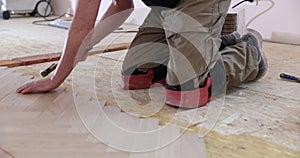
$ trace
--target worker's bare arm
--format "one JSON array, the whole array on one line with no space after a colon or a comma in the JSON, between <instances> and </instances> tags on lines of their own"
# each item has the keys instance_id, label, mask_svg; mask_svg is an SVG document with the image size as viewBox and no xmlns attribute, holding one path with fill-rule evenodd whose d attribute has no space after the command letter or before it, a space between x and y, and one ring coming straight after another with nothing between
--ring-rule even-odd
<instances>
[{"instance_id":1,"label":"worker's bare arm","mask_svg":"<svg viewBox=\"0 0 300 158\"><path fill-rule=\"evenodd\" d=\"M69 32L67 38L64 49L63 54L58 66L52 79L57 85L60 85L73 69L74 65L75 58L82 41L93 28L94 26L98 11L100 5L100 1L98 0L79 0L74 18Z\"/></svg>"},{"instance_id":2,"label":"worker's bare arm","mask_svg":"<svg viewBox=\"0 0 300 158\"><path fill-rule=\"evenodd\" d=\"M29 83L17 89L17 92L24 94L34 92L43 92L51 90L57 88L65 79L70 73L76 64L75 60L79 49L85 37L91 32L94 27L98 12L100 4L100 0L79 0L74 18L70 29L68 34L64 49L63 54L55 73L52 77L34 82ZM100 28L98 28L101 33L97 35L104 35L94 39L91 43L94 44L100 41L107 35L113 31L122 24L121 21L125 21L130 14L129 13L127 17L123 16L124 20L116 19L112 18L109 23L105 22L107 18L114 14L124 10L132 8L133 6L132 0L117 0L117 4L112 4L107 11L102 19L97 26L104 26ZM110 23L111 27L104 27Z\"/></svg>"},{"instance_id":3,"label":"worker's bare arm","mask_svg":"<svg viewBox=\"0 0 300 158\"><path fill-rule=\"evenodd\" d=\"M134 8L133 0L112 0L114 1L110 6L106 13L103 16L100 22L97 24L96 29L94 29L93 35L90 42L91 42L91 45L96 44L110 33L117 29L118 27L124 23L124 22L129 16L133 10L130 8Z\"/></svg>"},{"instance_id":4,"label":"worker's bare arm","mask_svg":"<svg viewBox=\"0 0 300 158\"><path fill-rule=\"evenodd\" d=\"M90 48L94 45L98 43L109 34L115 30L121 25L122 25L132 12L134 7L133 2L132 0L113 0L113 2L109 7L105 14L103 16L99 23L97 23L96 27L90 33L82 44L78 52L76 62L84 60L87 56L87 54L86 50Z\"/></svg>"}]
</instances>

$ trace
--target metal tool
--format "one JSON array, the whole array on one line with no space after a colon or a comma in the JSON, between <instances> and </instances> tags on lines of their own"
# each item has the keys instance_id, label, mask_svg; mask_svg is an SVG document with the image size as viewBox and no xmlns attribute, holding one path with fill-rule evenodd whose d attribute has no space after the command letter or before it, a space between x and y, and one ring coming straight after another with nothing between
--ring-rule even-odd
<instances>
[{"instance_id":1,"label":"metal tool","mask_svg":"<svg viewBox=\"0 0 300 158\"><path fill-rule=\"evenodd\" d=\"M51 72L55 70L58 65L57 63L54 63L51 65L43 71L41 72L41 76L44 77L48 76ZM87 47L87 48L85 52L86 53L87 53L94 48L92 47L94 46L91 46Z\"/></svg>"},{"instance_id":2,"label":"metal tool","mask_svg":"<svg viewBox=\"0 0 300 158\"><path fill-rule=\"evenodd\" d=\"M300 83L300 78L298 77L297 77L283 73L281 73L280 76L280 78L287 80L296 82Z\"/></svg>"},{"instance_id":3,"label":"metal tool","mask_svg":"<svg viewBox=\"0 0 300 158\"><path fill-rule=\"evenodd\" d=\"M58 64L57 63L53 63L52 65L47 68L43 71L41 72L41 76L44 77L48 76L51 72L55 70Z\"/></svg>"}]
</instances>

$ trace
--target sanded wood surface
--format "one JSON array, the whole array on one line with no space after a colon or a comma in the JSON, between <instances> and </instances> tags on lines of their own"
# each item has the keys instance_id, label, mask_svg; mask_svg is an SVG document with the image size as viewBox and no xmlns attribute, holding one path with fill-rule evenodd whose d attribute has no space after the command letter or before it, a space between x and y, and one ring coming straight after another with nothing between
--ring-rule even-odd
<instances>
[{"instance_id":1,"label":"sanded wood surface","mask_svg":"<svg viewBox=\"0 0 300 158\"><path fill-rule=\"evenodd\" d=\"M298 60L298 47L271 43L266 43L264 48L268 55L270 63L270 69L265 77L261 80L255 83L249 83L230 88L226 96L226 100L221 115L213 115L210 117L219 117L219 120L210 132L204 137L206 145L207 153L207 157L259 157L263 155L266 157L299 157L299 116L299 84L282 80L277 76L282 72L288 72L294 74L299 73ZM104 54L94 58L90 58L85 62L80 64L73 73L73 77L67 83L73 81L73 88L77 93L90 97L85 99L81 99L83 103L91 98L95 99L94 94L96 93L99 100L107 100L107 105L116 105L115 97L112 92L111 77L117 62L123 59L119 57L124 56L124 52L116 52L111 54ZM131 111L148 113L151 107L143 105L149 101L147 96L148 92L143 90L132 93L134 98L142 105L133 107L127 96L118 95L117 98L122 99L125 109ZM49 110L53 112L59 119L60 124L67 123L72 123L71 118L63 119L59 116L67 116L71 113L62 113L63 109L68 107L62 106L73 100L66 96L59 96L53 100L60 106L50 106ZM163 106L163 109L154 116L161 120L161 123L172 122L173 114L182 111L168 106ZM277 49L286 52L287 61L278 62L281 58L275 50ZM200 114L204 119L208 107L199 108ZM47 113L42 105L41 107L44 111L44 118L50 117L52 113ZM151 88L152 94L159 94L159 89ZM118 120L122 116L116 115L111 115L112 119ZM191 126L191 132L200 130L195 126ZM99 126L93 129L96 131L102 128ZM94 71L93 66L97 69L96 77ZM181 126L186 125L173 121ZM86 111L92 111L92 105L91 109L87 108ZM118 94L122 94L120 88ZM111 114L116 113L112 109ZM94 119L90 117L87 121ZM96 85L96 89L92 88ZM156 99L159 97L154 95ZM204 124L200 122L200 126Z\"/></svg>"},{"instance_id":2,"label":"sanded wood surface","mask_svg":"<svg viewBox=\"0 0 300 158\"><path fill-rule=\"evenodd\" d=\"M263 155L266 157L299 157L300 151L300 136L299 125L300 117L299 112L300 98L299 83L286 81L279 78L280 72L286 72L300 76L299 53L299 46L295 46L269 43L265 43L264 48L270 63L268 72L264 78L254 83L248 83L229 88L222 107L221 114L211 114L210 118L219 118L215 125L205 138L207 145L208 157L259 157ZM124 94L121 88L117 88L120 81L120 66L123 60L124 52L115 52L113 53L99 55L98 58L88 60L80 65L74 74L78 89L85 93L97 94L98 99L102 99L107 100L110 105L120 105L115 99L120 99L122 108L128 111L138 112L142 115L147 114L152 111L156 111L156 107L149 106L149 91L145 90L140 90L131 92L131 98ZM186 124L173 120L172 117L181 110L166 105L154 116L161 119L161 122L173 122L186 128ZM200 124L195 126L190 126L192 131L199 131L198 127L206 127L205 120L201 122L201 117L205 118L207 113L210 108L208 104L208 107L203 107L198 110ZM150 91L154 100L160 100L162 95L159 88L151 88ZM94 82L91 86L97 88L90 90L84 81L90 79ZM285 52L285 61L282 56L279 52ZM140 104L135 106L132 102L132 100ZM114 92L112 90L115 85L116 88ZM196 113L191 112L190 117ZM92 71L87 67L92 66ZM97 63L95 65L87 63Z\"/></svg>"},{"instance_id":3,"label":"sanded wood surface","mask_svg":"<svg viewBox=\"0 0 300 158\"><path fill-rule=\"evenodd\" d=\"M300 157L299 140L300 131L299 114L300 100L299 83L284 81L279 78L280 73L285 72L300 77L300 57L299 46L270 43L264 43L264 49L269 60L270 66L268 72L264 78L255 83L249 83L231 88L227 93L225 102L219 115L211 115L212 118L218 118L217 122L212 129L204 138L208 157L218 158L223 157L237 158L242 157L248 158L259 157L266 157L271 158L275 157L296 158ZM41 64L25 67L20 67L9 70L19 72L19 74L6 71L0 71L1 81L12 80L8 82L0 82L0 97L1 101L0 112L37 112L41 112L36 119L28 116L24 118L10 118L12 123L16 120L25 123L30 120L30 126L37 125L33 122L44 122L50 126L40 126L45 129L51 126L56 130L40 133L32 132L37 135L46 136L41 141L51 137L55 140L59 140L65 133L63 128L69 128L68 134L84 134L81 130L83 126L75 121L79 116L63 118L73 113L65 112L71 110L69 103L71 99L68 90L73 89L74 93L85 97L92 102L105 100L107 105L117 105L112 90L112 73L118 61L122 62L122 56L126 53L123 51L91 56L84 62L80 64L63 85L66 89L59 89L53 93L61 93L57 96L53 94L53 101L44 95L31 95L18 101L14 97L14 90L25 82L31 80L31 76L38 77L40 71L50 64ZM16 20L12 19L1 26L7 26L11 23L20 25L12 25L0 33L6 39L1 42L0 58L5 59L29 55L33 53L57 52L62 50L63 42L60 30L48 29L32 26L28 19L21 19ZM57 157L59 152L66 157L78 157L82 153L92 157L101 151L112 152L113 150L98 144L95 148L84 148L83 146L90 146L83 143L90 142L94 145L99 141L90 133L83 141L74 138L74 144L79 143L78 147L69 146L64 150L63 143L50 150L47 146L43 149L24 149L14 145L16 140L12 140L13 136L17 135L21 142L25 140L22 136L27 137L31 133L17 132L3 133L0 137L7 136L7 142L12 141L12 145L16 150L10 151L20 157L41 157L48 154ZM186 128L186 121L196 113L189 110L183 110L164 105L153 117L159 119L159 125L174 124ZM118 95L117 98L123 99L126 110L147 114L157 110L156 106L152 108L148 106L149 96L147 91L139 91L131 93L139 105L132 106L127 95ZM197 124L188 126L187 133L198 133L206 125L205 115L211 107L207 106L197 109L198 118ZM161 94L159 89L152 88L153 99L162 98ZM180 121L172 119L179 112L187 112L192 114L183 113L185 117L180 117ZM44 106L41 97L45 97L47 101L51 102L51 106ZM35 33L37 29L48 33L40 37ZM63 142L70 141L72 144L72 136L66 138ZM87 122L93 122L93 117L87 117ZM118 79L119 72L117 71L114 79ZM19 77L26 73L29 78ZM88 111L97 106L93 105L86 110ZM129 157L135 154L124 153ZM77 128L81 133L74 133ZM127 37L127 42L133 38ZM43 105L33 105L39 102ZM74 152L74 155L69 155L69 152ZM0 145L6 142L0 141ZM119 88L118 93L122 94Z\"/></svg>"},{"instance_id":4,"label":"sanded wood surface","mask_svg":"<svg viewBox=\"0 0 300 158\"><path fill-rule=\"evenodd\" d=\"M5 151L1 151L1 157L32 158L46 158L51 157L74 158L88 157L91 158L101 157L110 158L125 158L134 153L136 148L144 145L147 150L146 144L153 140L155 147L160 145L155 143L165 140L164 145L169 146L169 139L174 138L170 136L182 135L179 127L172 126L159 127L159 120L154 118L143 118L122 112L120 108L116 106L106 106L104 101L99 102L87 96L79 96L71 91L61 88L51 92L42 94L35 94L23 95L15 93L15 88L21 85L25 82L33 81L33 78L17 73L11 71L7 69L0 68L0 73L6 75L2 76L10 80L4 80L1 87L0 110L0 145ZM144 137L147 141L141 142L141 138L135 134L156 130L163 127L164 131L159 131L157 137ZM153 158L157 157L159 158L174 154L175 148L170 149L158 150ZM189 142L188 136L186 139L178 139L179 142L184 141L185 143ZM194 141L200 140L197 134L193 136ZM120 133L119 128L123 131L129 131L129 133ZM205 146L200 147L205 153ZM187 155L181 151L176 152ZM1 91L2 89L6 92Z\"/></svg>"},{"instance_id":5,"label":"sanded wood surface","mask_svg":"<svg viewBox=\"0 0 300 158\"><path fill-rule=\"evenodd\" d=\"M229 89L223 109L220 116L216 115L211 117L219 117L219 120L208 135L204 137L206 145L207 153L207 157L259 157L263 155L266 157L299 157L299 116L299 107L300 103L299 98L299 84L282 80L277 77L282 72L288 72L296 75L300 67L295 66L298 64L298 47L278 44L266 43L264 48L269 55L270 69L265 77L256 83L251 83L238 86ZM115 97L112 92L111 77L117 62L123 59L119 57L124 56L124 52L116 52L111 54L104 54L96 57L90 58L85 62L80 64L73 73L73 77L66 81L66 84L73 82L73 87L76 92L93 99L106 100L108 105L116 105ZM65 119L58 116L67 116L71 114L62 112L69 101L69 97L59 96L51 102L56 102L59 106L40 107L44 110L40 118L57 117L59 124L69 123L73 124L69 117ZM143 105L149 100L147 96L147 91L142 90L137 92L132 93L134 98L142 105L138 106L132 106L127 97L119 95L116 97L123 100L125 109L148 114L152 107ZM168 106L163 106L162 110L153 117L160 118L162 125L166 122L172 122L182 126L186 126L172 119L174 113L182 111ZM287 52L286 54L288 61L277 62L282 59L277 54L276 49ZM204 107L199 110L201 115L204 119L208 107ZM160 94L159 89L151 89L153 94ZM199 131L198 126L191 126L191 131ZM72 129L84 129L76 124ZM31 109L35 111L39 106L35 106L25 109ZM89 137L92 142L97 142L93 136ZM93 66L97 69L96 77L94 71ZM18 111L23 110L16 106ZM2 103L9 102L5 99ZM14 76L20 76L19 73ZM87 119L93 120L92 117ZM97 97L93 96L97 93Z\"/></svg>"}]
</instances>

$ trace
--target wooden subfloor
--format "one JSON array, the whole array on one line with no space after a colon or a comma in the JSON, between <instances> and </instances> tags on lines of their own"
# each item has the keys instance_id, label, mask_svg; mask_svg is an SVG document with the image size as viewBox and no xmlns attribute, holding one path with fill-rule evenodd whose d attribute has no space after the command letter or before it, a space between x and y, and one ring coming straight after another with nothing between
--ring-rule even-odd
<instances>
[{"instance_id":1,"label":"wooden subfloor","mask_svg":"<svg viewBox=\"0 0 300 158\"><path fill-rule=\"evenodd\" d=\"M15 89L22 84L39 77L39 72L52 63L47 63L25 67L21 67L10 69L0 69L0 147L10 152L18 158L53 157L132 157L136 158L145 157L174 157L177 148L190 153L192 158L195 154L212 158L225 157L236 158L245 157L249 158L258 157L266 157L270 158L277 157L296 158L300 157L300 84L279 79L279 74L284 72L300 76L300 46L270 43L264 43L264 48L269 61L269 70L265 77L257 82L231 87L224 98L220 98L212 102L209 106L192 110L186 110L178 109L162 104L163 97L160 87L151 88L149 98L148 91L135 91L130 94L134 100L130 99L128 94L121 90L118 84L120 64L126 51L121 51L91 56L86 61L79 64L72 74L59 89L54 92L45 94L21 95L14 93ZM97 117L95 108L110 112L112 119L118 119L120 124L124 124L121 120L130 120L127 128L137 130L134 125L141 120L146 120L149 129L161 127L175 128L186 134L180 143L163 150L156 152L137 154L113 150L96 139L84 125L91 125L95 123L89 121L98 120L85 114L90 113ZM39 53L48 53L61 51L66 31L53 28L32 25L30 22L37 19L30 19L19 18L0 22L0 36L4 38L0 43L0 58L5 59ZM86 116L88 123L82 124L79 111L75 109L75 102L86 107L81 107L82 116ZM193 142L195 148L192 152L189 148L182 148L192 138L200 141ZM128 42L134 36L125 34L115 42ZM124 111L134 113L145 118L130 117L126 115ZM201 143L201 139L197 137L199 133L204 136L205 148ZM100 125L93 131L97 134L103 131ZM4 151L0 150L0 157L10 157ZM187 154L183 152L176 156L180 158ZM117 105L122 107L123 112L117 109ZM152 97L153 104L148 104ZM147 116L154 114L151 118Z\"/></svg>"}]
</instances>

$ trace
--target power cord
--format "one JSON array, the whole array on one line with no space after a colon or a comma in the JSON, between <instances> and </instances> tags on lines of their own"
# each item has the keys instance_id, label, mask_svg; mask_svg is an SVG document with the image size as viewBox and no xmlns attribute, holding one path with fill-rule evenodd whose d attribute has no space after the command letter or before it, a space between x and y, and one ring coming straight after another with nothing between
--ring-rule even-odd
<instances>
[{"instance_id":1,"label":"power cord","mask_svg":"<svg viewBox=\"0 0 300 158\"><path fill-rule=\"evenodd\" d=\"M58 17L49 19L50 18L43 17L43 20L37 20L32 22L32 24L36 25L47 26L48 26L48 24L44 24L44 22L50 22L61 18L67 15L72 17L73 15L69 13L66 12L64 13L59 16ZM48 0L49 3L48 4L46 7L44 14L45 15L47 14L47 10L48 10L51 4L51 0Z\"/></svg>"},{"instance_id":2,"label":"power cord","mask_svg":"<svg viewBox=\"0 0 300 158\"><path fill-rule=\"evenodd\" d=\"M67 15L72 17L74 15L67 13L63 13L63 14L55 18L53 18L49 19L44 17L43 20L37 20L32 22L32 24L44 26L48 26L48 24L44 24L44 22L50 22L61 18L66 16Z\"/></svg>"},{"instance_id":3,"label":"power cord","mask_svg":"<svg viewBox=\"0 0 300 158\"><path fill-rule=\"evenodd\" d=\"M232 8L235 8L245 2L250 2L251 3L255 1L253 0L244 0L234 5Z\"/></svg>"},{"instance_id":4,"label":"power cord","mask_svg":"<svg viewBox=\"0 0 300 158\"><path fill-rule=\"evenodd\" d=\"M274 7L275 3L273 0L258 0L261 1L266 1L271 3L271 5L266 9L254 17L246 24L246 28L254 21L261 16L269 11Z\"/></svg>"},{"instance_id":5,"label":"power cord","mask_svg":"<svg viewBox=\"0 0 300 158\"><path fill-rule=\"evenodd\" d=\"M246 24L246 28L248 28L249 25L254 21L261 16L266 13L273 8L275 4L273 0L256 0L259 1L266 1L271 3L271 5L266 9L254 17ZM254 0L244 0L234 5L232 8L235 8L245 2L254 2Z\"/></svg>"}]
</instances>

